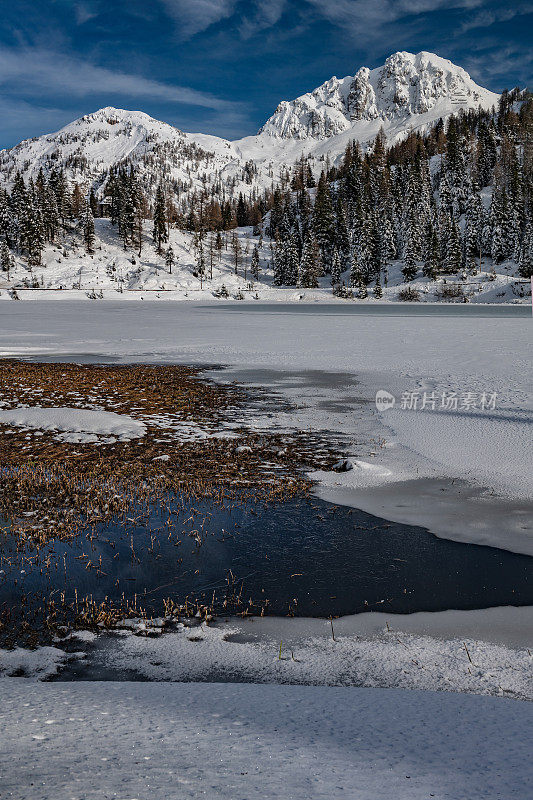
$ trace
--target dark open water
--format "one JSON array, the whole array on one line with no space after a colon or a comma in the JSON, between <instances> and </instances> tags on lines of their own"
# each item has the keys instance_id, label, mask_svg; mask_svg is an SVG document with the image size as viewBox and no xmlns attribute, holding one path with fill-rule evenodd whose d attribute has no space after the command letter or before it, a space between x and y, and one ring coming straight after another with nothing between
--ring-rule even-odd
<instances>
[{"instance_id":1,"label":"dark open water","mask_svg":"<svg viewBox=\"0 0 533 800\"><path fill-rule=\"evenodd\" d=\"M215 606L221 609L225 596L240 596L242 611L251 597L256 613L264 605L267 613L307 616L344 615L372 609L401 613L478 608L503 605L533 605L533 558L493 548L450 541L436 537L423 528L387 522L368 514L313 499L265 506L220 510L207 505L197 505L195 519L183 525L188 509L181 513L172 538L155 513L147 524L129 528L103 527L92 541L84 537L70 545L58 542L47 547L51 567L40 572L46 554L41 550L41 563L32 569L17 556L8 535L2 543L2 551L15 557L13 567L0 576L0 605L19 604L23 595L34 597L64 591L71 600L77 587L79 597L91 593L95 600L119 599L123 591L153 615L161 614L163 597L183 603L186 598L211 602L215 596ZM75 558L84 552L94 564L101 562L100 572L86 568L86 560ZM188 533L193 530L201 530L204 522L202 545ZM137 560L132 559L132 542Z\"/></svg>"}]
</instances>

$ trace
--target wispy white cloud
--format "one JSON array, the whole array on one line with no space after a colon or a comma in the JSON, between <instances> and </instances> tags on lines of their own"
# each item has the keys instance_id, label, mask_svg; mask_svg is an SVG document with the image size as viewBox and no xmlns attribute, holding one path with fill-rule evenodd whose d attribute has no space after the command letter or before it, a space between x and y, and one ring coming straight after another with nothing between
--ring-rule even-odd
<instances>
[{"instance_id":1,"label":"wispy white cloud","mask_svg":"<svg viewBox=\"0 0 533 800\"><path fill-rule=\"evenodd\" d=\"M472 76L482 84L490 82L511 88L517 81L522 86L527 85L533 70L533 52L530 47L525 50L514 45L502 46L500 42L489 38L473 44L469 53L464 56L464 66ZM509 83L508 77L513 75L513 81ZM497 57L493 54L497 51Z\"/></svg>"},{"instance_id":2,"label":"wispy white cloud","mask_svg":"<svg viewBox=\"0 0 533 800\"><path fill-rule=\"evenodd\" d=\"M232 0L160 0L167 11L176 23L179 37L184 40L189 39L221 21L233 18L231 29L244 39L248 39L264 30L274 27L280 20L286 8L291 4L290 0Z\"/></svg>"},{"instance_id":3,"label":"wispy white cloud","mask_svg":"<svg viewBox=\"0 0 533 800\"><path fill-rule=\"evenodd\" d=\"M444 10L455 9L475 9L484 5L484 0L306 0L314 9L316 14L335 24L340 25L351 34L366 35L370 32L374 33L388 23L393 23L408 17Z\"/></svg>"},{"instance_id":4,"label":"wispy white cloud","mask_svg":"<svg viewBox=\"0 0 533 800\"><path fill-rule=\"evenodd\" d=\"M36 97L65 94L72 98L106 94L112 96L125 96L129 98L148 98L171 103L192 105L219 111L235 111L242 108L241 104L222 99L208 93L181 86L172 85L134 74L112 70L67 56L42 49L24 48L0 50L0 86L6 94L27 97Z\"/></svg>"},{"instance_id":5,"label":"wispy white cloud","mask_svg":"<svg viewBox=\"0 0 533 800\"><path fill-rule=\"evenodd\" d=\"M279 22L285 11L287 6L286 0L256 0L252 5L251 14L246 16L241 22L239 29L241 34L245 39L250 38L260 32L274 26Z\"/></svg>"},{"instance_id":6,"label":"wispy white cloud","mask_svg":"<svg viewBox=\"0 0 533 800\"><path fill-rule=\"evenodd\" d=\"M98 12L95 7L91 2L75 2L74 9L77 24L82 25L98 16Z\"/></svg>"},{"instance_id":7,"label":"wispy white cloud","mask_svg":"<svg viewBox=\"0 0 533 800\"><path fill-rule=\"evenodd\" d=\"M464 20L461 26L462 32L478 28L487 28L500 23L508 22L516 17L533 13L533 3L515 3L512 7L506 8L491 8L483 9Z\"/></svg>"},{"instance_id":8,"label":"wispy white cloud","mask_svg":"<svg viewBox=\"0 0 533 800\"><path fill-rule=\"evenodd\" d=\"M236 5L236 0L161 0L168 12L176 21L180 38L187 39L228 17L233 15Z\"/></svg>"}]
</instances>

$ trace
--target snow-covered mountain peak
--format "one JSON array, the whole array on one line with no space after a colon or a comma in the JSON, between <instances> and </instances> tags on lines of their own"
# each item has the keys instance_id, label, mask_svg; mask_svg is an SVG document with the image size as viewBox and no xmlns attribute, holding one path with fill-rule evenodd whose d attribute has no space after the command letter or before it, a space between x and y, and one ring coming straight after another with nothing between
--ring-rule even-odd
<instances>
[{"instance_id":1,"label":"snow-covered mountain peak","mask_svg":"<svg viewBox=\"0 0 533 800\"><path fill-rule=\"evenodd\" d=\"M72 139L77 141L80 135L87 141L123 137L130 139L134 138L138 141L147 136L166 138L185 137L184 133L178 129L166 123L160 121L141 111L136 110L130 111L109 106L83 116L67 125L55 134L50 134L49 139L60 138L63 144Z\"/></svg>"},{"instance_id":2,"label":"snow-covered mountain peak","mask_svg":"<svg viewBox=\"0 0 533 800\"><path fill-rule=\"evenodd\" d=\"M192 136L141 111L130 111L109 106L80 117L54 133L24 141L9 150L0 152L0 170L3 182L11 185L17 171L21 170L25 178L35 178L41 168L46 174L60 166L65 170L69 180L97 190L104 186L111 168L124 163L134 164L139 171L147 189L163 177L175 182L177 188L185 193L205 183L204 174L211 168L217 180L216 170L223 170L234 154L219 155L218 151L224 151L216 137L204 137L206 141L201 144ZM206 150L205 144L210 145L213 149Z\"/></svg>"},{"instance_id":3,"label":"snow-covered mountain peak","mask_svg":"<svg viewBox=\"0 0 533 800\"><path fill-rule=\"evenodd\" d=\"M83 116L56 132L24 141L9 150L0 151L0 183L11 186L18 171L27 179L36 178L41 168L46 175L61 166L69 181L103 196L111 168L124 164L133 164L148 195L161 180L166 180L185 211L188 197L207 190L222 198L251 193L271 185L273 175L303 155L309 157L312 169L318 171L326 157L333 163L340 160L348 143L356 139L365 148L383 127L389 143L399 141L411 130L425 131L440 118L447 118L461 108L489 108L498 102L498 96L478 86L463 69L432 53L422 52L416 54L400 51L389 56L383 66L373 69L363 66L352 76L340 79L334 76L312 91L292 101L283 101L258 134L233 142L207 135L186 133L141 111L131 111L108 106Z\"/></svg>"},{"instance_id":4,"label":"snow-covered mountain peak","mask_svg":"<svg viewBox=\"0 0 533 800\"><path fill-rule=\"evenodd\" d=\"M369 121L380 119L385 123L400 119L434 112L434 118L448 115L459 108L476 108L480 105L488 108L497 102L498 96L477 85L465 70L434 54L423 51L417 54L400 51L388 57L383 66L372 70L362 66L354 76L342 79L332 78L321 86L291 102L282 102L260 132L276 138L287 139L325 139L349 130L357 121Z\"/></svg>"}]
</instances>

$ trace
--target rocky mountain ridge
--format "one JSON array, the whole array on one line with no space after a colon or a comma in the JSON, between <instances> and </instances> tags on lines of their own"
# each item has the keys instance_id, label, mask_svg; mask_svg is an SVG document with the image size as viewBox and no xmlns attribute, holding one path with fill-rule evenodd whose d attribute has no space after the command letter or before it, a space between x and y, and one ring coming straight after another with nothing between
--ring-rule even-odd
<instances>
[{"instance_id":1,"label":"rocky mountain ridge","mask_svg":"<svg viewBox=\"0 0 533 800\"><path fill-rule=\"evenodd\" d=\"M220 199L262 190L276 180L284 166L290 166L303 154L307 155L314 170L319 172L327 158L333 163L342 156L348 141L356 139L363 145L372 141L382 127L391 143L400 139L413 129L426 129L440 118L446 118L460 109L489 108L498 103L497 95L477 85L463 69L438 56L423 51L417 55L400 51L390 56L383 66L372 70L362 66L354 76L342 79L332 78L313 91L290 102L284 101L256 135L232 142L210 135L186 133L139 111L130 111L107 107L77 119L56 133L28 139L8 150L0 151L0 182L11 185L18 170L27 179L36 177L41 168L46 174L61 166L70 181L102 194L111 168L126 164L134 164L145 189L150 193L163 178L177 200L185 206L191 195L205 192Z\"/></svg>"}]
</instances>

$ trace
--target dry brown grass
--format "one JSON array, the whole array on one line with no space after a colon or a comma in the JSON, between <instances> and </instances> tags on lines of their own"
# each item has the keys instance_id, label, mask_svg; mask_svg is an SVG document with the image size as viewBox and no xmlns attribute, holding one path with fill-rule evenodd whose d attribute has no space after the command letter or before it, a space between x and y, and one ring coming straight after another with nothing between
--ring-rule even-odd
<instances>
[{"instance_id":1,"label":"dry brown grass","mask_svg":"<svg viewBox=\"0 0 533 800\"><path fill-rule=\"evenodd\" d=\"M126 534L129 526L143 524L151 509L157 508L166 519L163 535L179 538L184 533L180 510L205 500L226 510L241 503L280 502L309 493L310 484L301 467L328 468L337 457L315 436L299 434L286 435L248 431L244 422L236 431L240 438L206 438L199 441L178 441L164 423L175 418L193 422L211 434L221 431L228 420L245 419L247 403L260 400L236 385L222 385L203 380L198 370L180 366L111 366L64 364L38 364L9 360L0 362L0 396L4 408L27 406L98 408L128 415L142 421L148 430L143 438L124 442L84 444L62 442L51 431L38 437L11 426L0 425L0 523L7 538L16 542L18 553L7 555L0 542L0 564L9 568L15 559L18 568L48 570L57 567L53 552L40 550L55 541L71 541L80 536L96 537L104 524L118 525ZM27 640L32 641L36 618L45 619L48 630L57 632L71 611L78 625L94 627L110 626L125 615L143 615L135 598L123 597L120 603L76 597L76 605L56 593L54 598L41 598L39 608L29 602L21 616ZM248 613L237 587L228 587L232 605ZM190 608L206 617L212 609L192 603ZM177 614L190 611L168 600L168 609ZM4 633L10 626L11 612L3 614ZM101 569L87 556L87 569ZM147 529L147 538L163 534ZM198 523L198 547L202 540L202 529ZM169 459L153 461L163 455Z\"/></svg>"}]
</instances>

